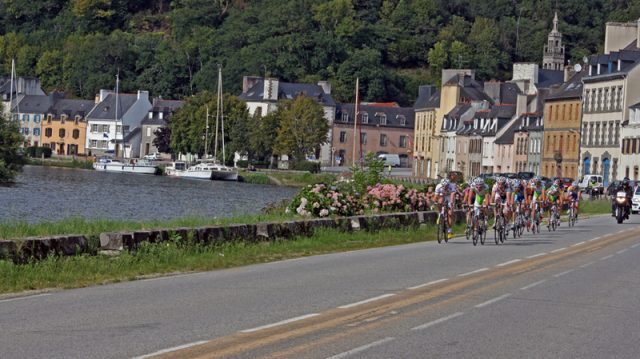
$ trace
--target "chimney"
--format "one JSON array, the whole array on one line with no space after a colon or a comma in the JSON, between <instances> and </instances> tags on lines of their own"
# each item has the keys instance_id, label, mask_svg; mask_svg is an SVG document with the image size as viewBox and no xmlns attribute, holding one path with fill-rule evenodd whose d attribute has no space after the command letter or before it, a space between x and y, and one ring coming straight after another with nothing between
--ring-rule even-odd
<instances>
[{"instance_id":1,"label":"chimney","mask_svg":"<svg viewBox=\"0 0 640 359\"><path fill-rule=\"evenodd\" d=\"M485 82L484 87L484 91L494 102L499 103L500 101L500 97L501 83L496 81L491 80L493 81Z\"/></svg>"},{"instance_id":2,"label":"chimney","mask_svg":"<svg viewBox=\"0 0 640 359\"><path fill-rule=\"evenodd\" d=\"M138 100L142 99L142 100L146 99L148 101L149 96L149 92L148 91L138 90L137 94L137 98Z\"/></svg>"},{"instance_id":3,"label":"chimney","mask_svg":"<svg viewBox=\"0 0 640 359\"><path fill-rule=\"evenodd\" d=\"M263 79L262 78L258 76L244 76L243 79L243 88L242 93L246 93L250 89L259 81Z\"/></svg>"},{"instance_id":4,"label":"chimney","mask_svg":"<svg viewBox=\"0 0 640 359\"><path fill-rule=\"evenodd\" d=\"M329 82L327 81L319 81L318 84L323 90L324 93L328 95L331 94L331 86Z\"/></svg>"},{"instance_id":5,"label":"chimney","mask_svg":"<svg viewBox=\"0 0 640 359\"><path fill-rule=\"evenodd\" d=\"M103 100L110 94L114 92L110 90L100 89L99 96L99 102L105 101Z\"/></svg>"},{"instance_id":6,"label":"chimney","mask_svg":"<svg viewBox=\"0 0 640 359\"><path fill-rule=\"evenodd\" d=\"M275 78L266 78L264 82L263 99L266 100L272 100L277 101L278 99L279 84L279 80Z\"/></svg>"},{"instance_id":7,"label":"chimney","mask_svg":"<svg viewBox=\"0 0 640 359\"><path fill-rule=\"evenodd\" d=\"M570 66L568 66L564 68L564 82L568 82L571 77L575 74L575 70L574 67Z\"/></svg>"}]
</instances>

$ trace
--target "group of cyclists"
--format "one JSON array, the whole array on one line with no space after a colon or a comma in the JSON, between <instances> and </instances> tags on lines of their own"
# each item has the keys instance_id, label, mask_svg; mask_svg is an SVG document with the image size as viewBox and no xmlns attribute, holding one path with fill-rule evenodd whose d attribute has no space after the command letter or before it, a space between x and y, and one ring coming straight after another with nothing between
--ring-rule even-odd
<instances>
[{"instance_id":1,"label":"group of cyclists","mask_svg":"<svg viewBox=\"0 0 640 359\"><path fill-rule=\"evenodd\" d=\"M452 238L453 212L454 208L462 207L467 209L467 229L471 226L472 218L483 218L485 229L487 221L489 208L493 209L494 219L501 215L504 217L505 228L501 228L507 236L510 230L515 232L517 221L513 220L516 214L523 215L524 221L523 225L527 231L532 231L532 225L541 224L543 218L548 218L547 227L559 225L561 209L565 203L569 205L567 212L572 214L574 220L577 220L581 195L578 183L574 182L565 191L559 179L555 180L549 188L545 187L540 177L535 177L528 181L521 179L508 179L504 177L498 177L490 190L483 178L477 177L460 186L449 179L442 179L435 190L439 206L447 205L448 238Z\"/></svg>"}]
</instances>

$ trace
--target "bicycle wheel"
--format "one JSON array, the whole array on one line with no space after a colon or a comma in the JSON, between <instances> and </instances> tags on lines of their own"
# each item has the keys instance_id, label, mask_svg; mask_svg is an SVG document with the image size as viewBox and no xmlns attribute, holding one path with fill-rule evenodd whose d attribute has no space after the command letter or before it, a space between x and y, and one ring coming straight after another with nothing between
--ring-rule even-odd
<instances>
[{"instance_id":1,"label":"bicycle wheel","mask_svg":"<svg viewBox=\"0 0 640 359\"><path fill-rule=\"evenodd\" d=\"M443 241L442 231L443 233L442 228L444 225L446 228L446 224L445 224L441 214L439 214L437 230L437 240L439 244Z\"/></svg>"},{"instance_id":2,"label":"bicycle wheel","mask_svg":"<svg viewBox=\"0 0 640 359\"><path fill-rule=\"evenodd\" d=\"M481 245L484 245L486 240L487 228L484 224L482 227L482 230L480 234L480 241Z\"/></svg>"},{"instance_id":3,"label":"bicycle wheel","mask_svg":"<svg viewBox=\"0 0 640 359\"><path fill-rule=\"evenodd\" d=\"M496 217L495 222L494 236L495 244L499 244L500 241L502 237L503 223L503 217L500 215Z\"/></svg>"}]
</instances>

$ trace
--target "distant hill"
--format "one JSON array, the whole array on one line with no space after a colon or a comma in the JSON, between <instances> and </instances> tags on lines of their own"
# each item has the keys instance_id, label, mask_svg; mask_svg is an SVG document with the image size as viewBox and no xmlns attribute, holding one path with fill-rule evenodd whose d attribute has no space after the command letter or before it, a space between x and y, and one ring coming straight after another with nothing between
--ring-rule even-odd
<instances>
[{"instance_id":1,"label":"distant hill","mask_svg":"<svg viewBox=\"0 0 640 359\"><path fill-rule=\"evenodd\" d=\"M570 0L559 2L548 0L294 0L286 1L214 0L0 0L0 73L9 74L11 58L16 58L18 75L38 75L47 90L59 89L77 97L92 98L99 88L112 88L119 69L123 90L147 89L154 97L181 98L202 90L215 90L217 65L223 65L224 87L227 92L239 94L243 75L268 75L287 81L315 82L328 79L332 84L334 98L343 101L352 100L356 76L360 78L363 101L397 101L404 105L412 104L420 84L437 83L440 69L448 67L476 68L479 79L508 79L513 61L540 62L544 43L556 10L560 19L559 30L563 33L569 59L573 62L601 49L605 21L627 21L640 18L640 1Z\"/></svg>"}]
</instances>

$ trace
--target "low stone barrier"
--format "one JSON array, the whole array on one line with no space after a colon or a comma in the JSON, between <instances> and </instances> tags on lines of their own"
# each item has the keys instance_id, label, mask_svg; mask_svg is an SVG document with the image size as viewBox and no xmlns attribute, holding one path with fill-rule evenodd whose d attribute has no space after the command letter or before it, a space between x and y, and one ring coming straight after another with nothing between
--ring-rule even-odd
<instances>
[{"instance_id":1,"label":"low stone barrier","mask_svg":"<svg viewBox=\"0 0 640 359\"><path fill-rule=\"evenodd\" d=\"M278 222L263 222L255 224L234 224L223 226L206 226L194 228L183 228L144 230L129 232L100 233L98 247L99 251L134 251L143 243L158 243L174 239L182 241L209 245L227 242L254 242L278 239L288 239L301 236L310 236L318 230L327 229L334 229L347 232L364 230L369 231L376 231L384 229L416 228L422 224L435 224L437 216L437 212L421 212L387 213L334 218L319 218ZM6 258L18 263L24 263L33 260L41 260L50 255L69 256L90 252L89 242L84 235L69 235L38 238L27 238L19 240L0 240L0 259ZM465 211L454 211L455 222L465 221Z\"/></svg>"}]
</instances>

